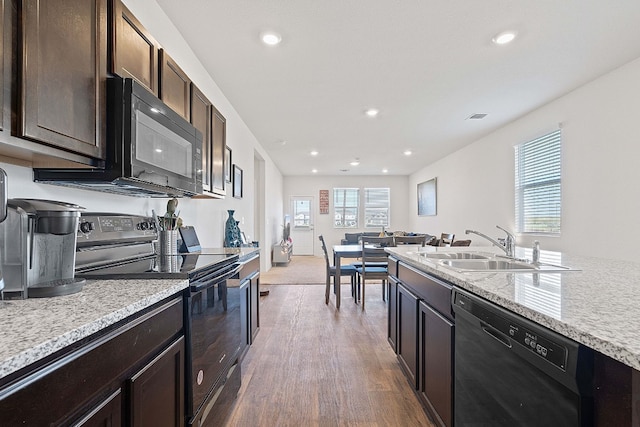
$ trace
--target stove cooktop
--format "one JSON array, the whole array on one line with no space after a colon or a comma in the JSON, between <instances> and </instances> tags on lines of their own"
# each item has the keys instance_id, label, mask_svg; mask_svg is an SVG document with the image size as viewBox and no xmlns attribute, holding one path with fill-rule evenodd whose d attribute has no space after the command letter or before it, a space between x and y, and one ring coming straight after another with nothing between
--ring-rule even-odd
<instances>
[{"instance_id":1,"label":"stove cooktop","mask_svg":"<svg viewBox=\"0 0 640 427\"><path fill-rule=\"evenodd\" d=\"M238 253L227 253L223 250L217 249L210 249L206 251L224 253L188 253L162 256L157 255L125 261L112 265L100 267L84 271L76 272L75 277L90 279L119 279L184 278L192 279L197 275L207 271L214 270L238 261Z\"/></svg>"}]
</instances>

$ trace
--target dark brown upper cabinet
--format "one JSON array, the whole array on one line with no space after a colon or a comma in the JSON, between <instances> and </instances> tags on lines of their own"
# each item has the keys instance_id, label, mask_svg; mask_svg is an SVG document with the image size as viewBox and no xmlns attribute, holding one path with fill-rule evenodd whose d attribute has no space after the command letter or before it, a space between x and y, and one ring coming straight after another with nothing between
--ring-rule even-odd
<instances>
[{"instance_id":1,"label":"dark brown upper cabinet","mask_svg":"<svg viewBox=\"0 0 640 427\"><path fill-rule=\"evenodd\" d=\"M160 99L167 105L187 120L190 120L191 96L191 81L187 75L167 53L164 49L160 49L159 53L160 59Z\"/></svg>"},{"instance_id":2,"label":"dark brown upper cabinet","mask_svg":"<svg viewBox=\"0 0 640 427\"><path fill-rule=\"evenodd\" d=\"M225 196L224 175L224 156L225 152L224 127L220 125L220 118L215 117L220 116L224 122L224 119L201 91L193 84L191 84L191 123L203 134L203 150L202 154L203 162L203 188L204 192L203 196L216 198ZM214 138L216 130L220 131L222 127L222 139L219 134L217 139ZM214 144L222 145L221 149ZM215 127L217 123L218 128Z\"/></svg>"},{"instance_id":3,"label":"dark brown upper cabinet","mask_svg":"<svg viewBox=\"0 0 640 427\"><path fill-rule=\"evenodd\" d=\"M118 0L113 0L113 33L111 37L112 45L112 72L124 78L133 78L157 96L158 92L158 43L127 8Z\"/></svg>"},{"instance_id":4,"label":"dark brown upper cabinet","mask_svg":"<svg viewBox=\"0 0 640 427\"><path fill-rule=\"evenodd\" d=\"M22 0L21 30L23 42L21 68L22 79L19 114L20 118L16 131L19 136L77 153L100 159L105 159L106 114L107 30L107 0Z\"/></svg>"}]
</instances>

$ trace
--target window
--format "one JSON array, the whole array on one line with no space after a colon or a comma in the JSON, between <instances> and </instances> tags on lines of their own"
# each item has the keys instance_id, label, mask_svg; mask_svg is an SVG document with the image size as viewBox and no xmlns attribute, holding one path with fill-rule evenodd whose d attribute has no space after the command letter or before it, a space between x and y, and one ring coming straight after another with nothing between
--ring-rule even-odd
<instances>
[{"instance_id":1,"label":"window","mask_svg":"<svg viewBox=\"0 0 640 427\"><path fill-rule=\"evenodd\" d=\"M373 227L377 228L389 226L390 188L364 188L364 217L365 227Z\"/></svg>"},{"instance_id":2,"label":"window","mask_svg":"<svg viewBox=\"0 0 640 427\"><path fill-rule=\"evenodd\" d=\"M334 188L334 228L358 228L359 191L357 188Z\"/></svg>"},{"instance_id":3,"label":"window","mask_svg":"<svg viewBox=\"0 0 640 427\"><path fill-rule=\"evenodd\" d=\"M310 212L311 200L294 200L294 227L308 227L311 225L310 218Z\"/></svg>"},{"instance_id":4,"label":"window","mask_svg":"<svg viewBox=\"0 0 640 427\"><path fill-rule=\"evenodd\" d=\"M516 191L515 198L516 226L519 233L536 233L559 234L561 223L561 131L559 130L515 147L515 183Z\"/></svg>"}]
</instances>

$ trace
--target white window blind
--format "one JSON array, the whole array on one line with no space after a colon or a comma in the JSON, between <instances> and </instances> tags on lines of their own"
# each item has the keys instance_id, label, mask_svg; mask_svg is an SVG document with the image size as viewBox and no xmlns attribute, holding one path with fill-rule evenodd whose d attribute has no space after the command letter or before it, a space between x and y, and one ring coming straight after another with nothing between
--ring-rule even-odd
<instances>
[{"instance_id":1,"label":"white window blind","mask_svg":"<svg viewBox=\"0 0 640 427\"><path fill-rule=\"evenodd\" d=\"M389 226L390 194L390 188L364 188L364 215L365 227L375 227L377 228Z\"/></svg>"},{"instance_id":2,"label":"white window blind","mask_svg":"<svg viewBox=\"0 0 640 427\"><path fill-rule=\"evenodd\" d=\"M561 230L561 131L559 130L515 147L515 198L516 226L519 233L559 234Z\"/></svg>"},{"instance_id":3,"label":"white window blind","mask_svg":"<svg viewBox=\"0 0 640 427\"><path fill-rule=\"evenodd\" d=\"M359 188L333 188L334 212L334 228L358 228L359 191Z\"/></svg>"}]
</instances>

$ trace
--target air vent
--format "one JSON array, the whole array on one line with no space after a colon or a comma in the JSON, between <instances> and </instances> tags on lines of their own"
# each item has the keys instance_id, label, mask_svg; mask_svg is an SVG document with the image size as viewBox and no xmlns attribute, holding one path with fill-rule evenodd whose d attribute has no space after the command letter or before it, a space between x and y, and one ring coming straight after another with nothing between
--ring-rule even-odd
<instances>
[{"instance_id":1,"label":"air vent","mask_svg":"<svg viewBox=\"0 0 640 427\"><path fill-rule=\"evenodd\" d=\"M485 113L475 113L477 114L473 114L466 119L468 119L477 120L485 118L488 115Z\"/></svg>"},{"instance_id":2,"label":"air vent","mask_svg":"<svg viewBox=\"0 0 640 427\"><path fill-rule=\"evenodd\" d=\"M350 170L348 169L340 169L341 172L347 172Z\"/></svg>"}]
</instances>

